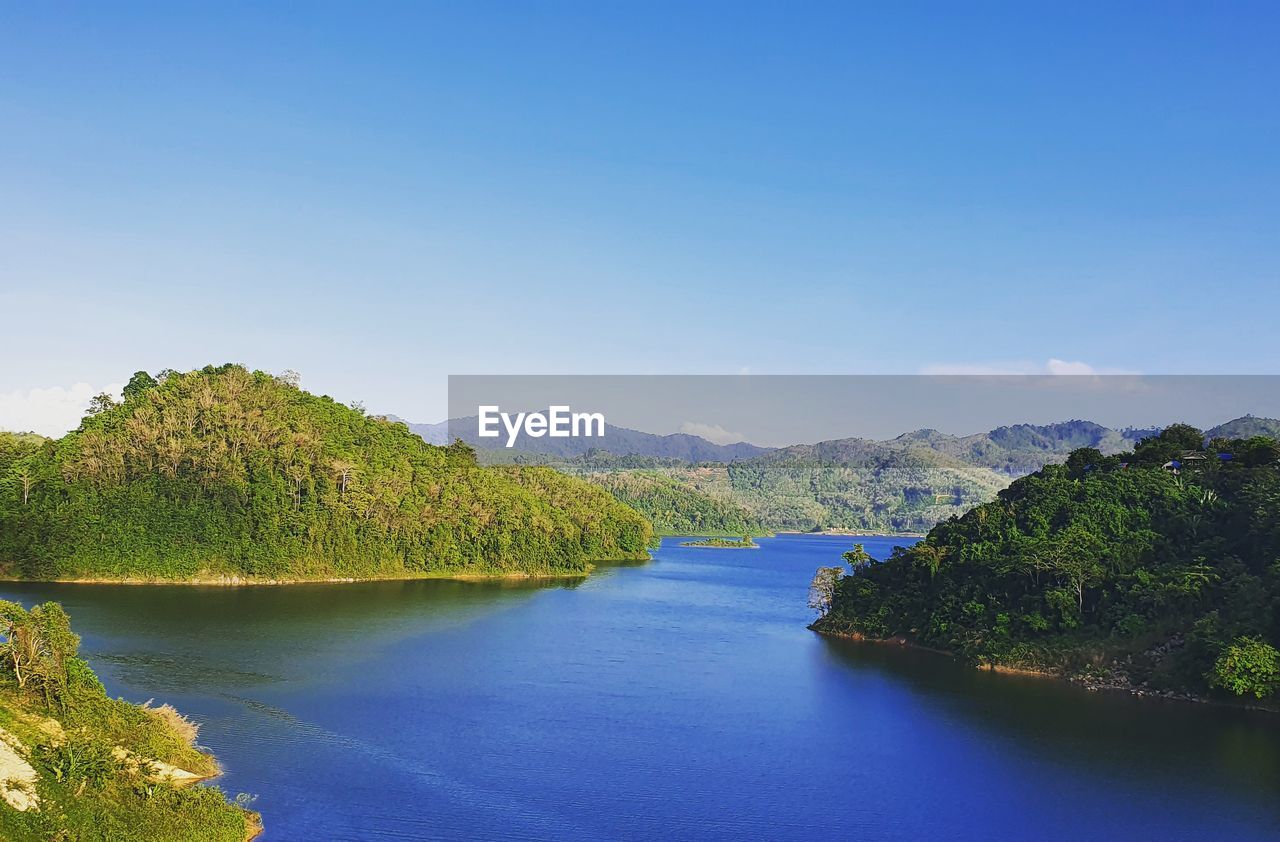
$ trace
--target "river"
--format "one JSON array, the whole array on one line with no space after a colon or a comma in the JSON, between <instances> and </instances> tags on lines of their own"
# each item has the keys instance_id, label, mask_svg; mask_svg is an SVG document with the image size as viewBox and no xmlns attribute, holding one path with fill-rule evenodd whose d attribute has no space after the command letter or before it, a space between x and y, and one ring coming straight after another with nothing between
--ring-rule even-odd
<instances>
[{"instance_id":1,"label":"river","mask_svg":"<svg viewBox=\"0 0 1280 842\"><path fill-rule=\"evenodd\" d=\"M1260 839L1280 836L1280 716L1095 692L1051 680L980 672L930 653L820 638L807 630L806 584L818 565L837 563L850 537L785 535L761 540L760 550L685 548L668 538L650 563L603 567L585 581L485 582L424 581L238 588L27 584L0 584L4 599L63 601L83 639L82 650L114 695L169 702L203 724L200 739L226 766L219 786L256 795L270 839L916 839L921 838ZM871 555L884 558L895 541L865 537Z\"/></svg>"}]
</instances>

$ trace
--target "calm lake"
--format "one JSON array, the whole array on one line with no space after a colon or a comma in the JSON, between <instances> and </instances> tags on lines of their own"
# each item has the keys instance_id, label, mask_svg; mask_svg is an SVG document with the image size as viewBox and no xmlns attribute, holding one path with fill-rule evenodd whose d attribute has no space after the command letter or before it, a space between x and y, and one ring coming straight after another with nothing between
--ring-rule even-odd
<instances>
[{"instance_id":1,"label":"calm lake","mask_svg":"<svg viewBox=\"0 0 1280 842\"><path fill-rule=\"evenodd\" d=\"M202 723L201 739L227 767L221 787L256 794L270 840L477 838L577 839L1048 838L1275 839L1280 833L1280 716L1096 693L1049 680L982 673L931 654L819 638L808 630L807 583L817 565L837 563L854 538L779 535L755 550L684 549L668 538L651 563L601 569L584 582L515 585L447 581L241 588L0 584L0 596L28 603L52 598L64 602L84 640L83 650L112 693L135 701L166 700ZM860 539L882 559L894 540Z\"/></svg>"}]
</instances>

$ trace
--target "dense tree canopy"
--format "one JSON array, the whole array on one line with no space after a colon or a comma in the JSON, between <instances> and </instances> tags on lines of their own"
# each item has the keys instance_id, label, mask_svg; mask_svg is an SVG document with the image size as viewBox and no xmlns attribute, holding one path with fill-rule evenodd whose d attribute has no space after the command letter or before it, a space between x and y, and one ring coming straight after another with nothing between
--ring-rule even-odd
<instances>
[{"instance_id":1,"label":"dense tree canopy","mask_svg":"<svg viewBox=\"0 0 1280 842\"><path fill-rule=\"evenodd\" d=\"M585 479L607 490L618 500L645 514L660 535L728 535L761 534L766 531L758 519L743 506L734 501L702 492L671 477L652 470L634 470L609 473L603 472L583 475Z\"/></svg>"},{"instance_id":2,"label":"dense tree canopy","mask_svg":"<svg viewBox=\"0 0 1280 842\"><path fill-rule=\"evenodd\" d=\"M0 438L0 557L14 574L32 578L247 576L271 578L354 577L461 572L566 572L586 570L592 560L641 557L652 533L645 519L596 487L545 468L484 468L467 446L433 447L398 424L305 392L283 379L231 365L153 378L140 371L130 380L123 403L102 402L77 430L57 441L7 435Z\"/></svg>"},{"instance_id":3,"label":"dense tree canopy","mask_svg":"<svg viewBox=\"0 0 1280 842\"><path fill-rule=\"evenodd\" d=\"M1212 685L1252 694L1275 685L1268 673L1273 642L1280 641L1280 467L1276 442L1265 438L1204 441L1200 430L1178 424L1137 444L1132 454L1105 456L1091 448L1075 451L1066 461L1016 481L995 500L935 526L923 542L841 579L828 614L815 625L821 630L880 638L898 637L952 651L981 662L1063 671L1098 670L1157 687L1207 691Z\"/></svg>"}]
</instances>

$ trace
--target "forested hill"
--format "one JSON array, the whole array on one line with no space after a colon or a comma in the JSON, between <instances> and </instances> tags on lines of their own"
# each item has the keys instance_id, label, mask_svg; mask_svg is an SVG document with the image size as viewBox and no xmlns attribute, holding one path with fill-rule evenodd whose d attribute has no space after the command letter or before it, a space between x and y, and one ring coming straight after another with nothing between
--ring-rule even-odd
<instances>
[{"instance_id":1,"label":"forested hill","mask_svg":"<svg viewBox=\"0 0 1280 842\"><path fill-rule=\"evenodd\" d=\"M647 520L597 487L542 467L481 468L469 446L430 446L403 426L314 395L271 375L228 364L183 374L166 372L157 381L141 371L129 382L120 405L101 399L79 429L56 441L10 435L0 436L0 558L9 574L31 578L136 578L181 579L215 577L289 579L480 573L548 573L585 571L593 560L643 557L652 532Z\"/></svg>"},{"instance_id":2,"label":"forested hill","mask_svg":"<svg viewBox=\"0 0 1280 842\"><path fill-rule=\"evenodd\" d=\"M1262 436L1280 439L1280 420L1249 415L1232 420L1206 431L1206 437L1210 439L1217 438L1242 439L1257 436Z\"/></svg>"},{"instance_id":3,"label":"forested hill","mask_svg":"<svg viewBox=\"0 0 1280 842\"><path fill-rule=\"evenodd\" d=\"M854 437L786 447L746 456L690 462L686 459L613 453L602 447L570 458L518 451L480 450L480 461L543 463L601 485L649 517L658 531L668 534L739 534L764 531L842 529L900 533L925 531L936 523L991 499L1015 477L1025 475L1048 463L1063 461L1073 449L1088 446L1107 454L1125 451L1153 430L1112 429L1089 421L1075 420L1043 425L1015 424L961 437L925 429L880 441Z\"/></svg>"},{"instance_id":4,"label":"forested hill","mask_svg":"<svg viewBox=\"0 0 1280 842\"><path fill-rule=\"evenodd\" d=\"M1280 445L1268 437L1204 442L1201 431L1177 424L1139 443L1132 453L1106 456L1095 449L1076 449L1064 465L1052 465L1016 481L993 501L935 526L922 542L881 564L861 564L837 583L829 612L814 625L821 631L906 640L958 653L978 662L1090 676L1105 683L1268 697L1280 683L1280 483Z\"/></svg>"},{"instance_id":5,"label":"forested hill","mask_svg":"<svg viewBox=\"0 0 1280 842\"><path fill-rule=\"evenodd\" d=\"M985 468L1007 476L1021 476L1037 470L1045 464L1064 460L1071 451L1083 447L1095 448L1106 454L1128 451L1141 439L1158 433L1159 429L1113 429L1090 421L1072 420L1053 424L1037 425L1022 423L999 427L988 432L959 436L945 434L932 430L921 430L905 434L883 444L902 447L924 447L955 458L973 466Z\"/></svg>"}]
</instances>

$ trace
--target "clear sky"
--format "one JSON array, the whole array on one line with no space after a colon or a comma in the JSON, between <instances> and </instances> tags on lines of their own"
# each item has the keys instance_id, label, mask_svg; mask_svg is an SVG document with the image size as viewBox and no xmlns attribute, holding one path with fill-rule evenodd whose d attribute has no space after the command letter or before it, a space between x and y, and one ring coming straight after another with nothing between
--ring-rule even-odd
<instances>
[{"instance_id":1,"label":"clear sky","mask_svg":"<svg viewBox=\"0 0 1280 842\"><path fill-rule=\"evenodd\" d=\"M1280 372L1280 7L1273 3L582 3L4 3L0 15L0 426L17 426L59 402L126 379L132 371L233 361L272 371L300 370L306 388L421 421L441 418L447 373L841 373L976 370Z\"/></svg>"}]
</instances>

